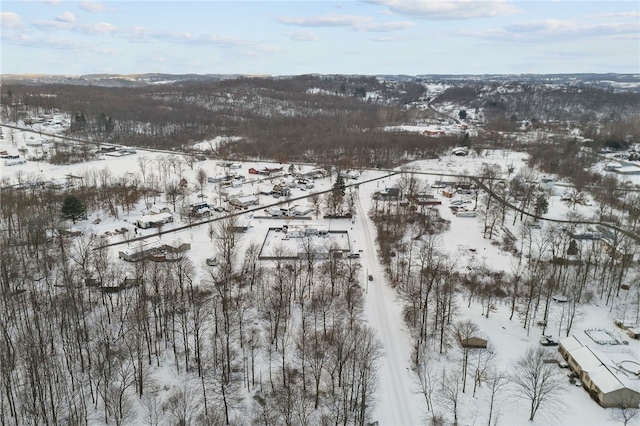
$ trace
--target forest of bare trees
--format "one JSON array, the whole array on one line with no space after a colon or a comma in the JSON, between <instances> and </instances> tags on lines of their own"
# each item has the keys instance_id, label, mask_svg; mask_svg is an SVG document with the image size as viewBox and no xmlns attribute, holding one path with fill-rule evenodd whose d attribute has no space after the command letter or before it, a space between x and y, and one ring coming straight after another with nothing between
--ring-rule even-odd
<instances>
[{"instance_id":1,"label":"forest of bare trees","mask_svg":"<svg viewBox=\"0 0 640 426\"><path fill-rule=\"evenodd\" d=\"M412 81L382 80L374 77L306 75L302 76L275 78L196 79L178 81L172 84L111 87L77 84L12 82L2 85L3 113L15 120L59 110L67 113L73 118L69 135L95 141L154 148L186 150L195 142L222 135L241 137L221 144L215 154L227 158L267 158L278 161L313 162L351 167L392 166L400 164L408 158L431 158L456 145L474 143L487 146L486 135L480 135L474 142L457 135L430 141L417 134L382 132L382 127L432 119L434 114L428 109L407 108L408 104L425 98L425 87L419 79ZM530 120L535 127L552 126L569 121L582 128L585 134L595 139L595 144L625 144L629 135L639 134L638 94L613 92L594 88L569 88L555 89L533 84L512 83L508 91L496 83L476 83L449 88L430 102L436 105L453 102L469 108L482 108L485 112L487 129L517 131L519 120ZM507 142L491 138L490 144L494 147ZM596 121L602 125L597 129L592 126Z\"/></svg>"},{"instance_id":2,"label":"forest of bare trees","mask_svg":"<svg viewBox=\"0 0 640 426\"><path fill-rule=\"evenodd\" d=\"M0 417L2 424L90 424L96 421L126 425L144 418L147 424L320 424L365 424L370 421L377 383L377 363L383 350L376 336L361 318L363 296L356 264L347 258L316 259L311 251L305 259L292 260L280 247L281 260L266 263L258 260L258 245L252 244L239 256L240 234L236 234L233 218L219 222L211 231L212 248L219 253L217 266L194 265L187 257L163 264L146 260L124 266L111 260L97 235L67 236L57 214L63 201L61 195L40 190L3 190L2 217L7 236L2 240L0 329L2 338L0 364ZM116 215L141 198L159 169L144 165L141 182L121 184L105 171L86 181L99 192L83 186L72 191L90 212L103 209ZM162 377L180 377L178 386L171 380L163 382Z\"/></svg>"}]
</instances>

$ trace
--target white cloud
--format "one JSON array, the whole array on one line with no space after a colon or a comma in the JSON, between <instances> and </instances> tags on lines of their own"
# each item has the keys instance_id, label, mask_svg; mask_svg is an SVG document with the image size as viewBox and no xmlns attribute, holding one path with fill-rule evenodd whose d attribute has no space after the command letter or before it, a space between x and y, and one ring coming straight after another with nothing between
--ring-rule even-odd
<instances>
[{"instance_id":1,"label":"white cloud","mask_svg":"<svg viewBox=\"0 0 640 426\"><path fill-rule=\"evenodd\" d=\"M630 11L628 12L608 13L596 14L587 16L587 18L594 19L617 19L636 18L640 17L640 11Z\"/></svg>"},{"instance_id":2,"label":"white cloud","mask_svg":"<svg viewBox=\"0 0 640 426\"><path fill-rule=\"evenodd\" d=\"M0 12L0 21L2 29L13 29L22 27L22 22L18 14L11 12Z\"/></svg>"},{"instance_id":3,"label":"white cloud","mask_svg":"<svg viewBox=\"0 0 640 426\"><path fill-rule=\"evenodd\" d=\"M368 3L384 6L390 11L394 13L408 16L412 18L434 20L453 20L477 18L491 17L515 14L520 10L508 0L450 0L446 1L434 0L364 0Z\"/></svg>"},{"instance_id":4,"label":"white cloud","mask_svg":"<svg viewBox=\"0 0 640 426\"><path fill-rule=\"evenodd\" d=\"M517 35L541 37L556 36L577 36L582 38L600 36L611 36L629 34L633 34L637 35L640 30L640 25L638 22L630 23L605 23L584 25L574 21L564 20L546 19L548 20L535 21L511 25L504 28L508 33Z\"/></svg>"},{"instance_id":5,"label":"white cloud","mask_svg":"<svg viewBox=\"0 0 640 426\"><path fill-rule=\"evenodd\" d=\"M398 31L413 27L413 22L406 21L390 22L374 22L373 18L368 16L348 15L323 15L321 16L299 17L293 17L283 16L276 19L281 23L287 25L318 28L321 27L341 27L350 28L358 31L373 32L385 32Z\"/></svg>"},{"instance_id":6,"label":"white cloud","mask_svg":"<svg viewBox=\"0 0 640 426\"><path fill-rule=\"evenodd\" d=\"M414 23L409 21L399 21L393 22L372 23L360 25L356 26L355 28L361 31L378 32L387 32L398 31L410 28L414 26Z\"/></svg>"},{"instance_id":7,"label":"white cloud","mask_svg":"<svg viewBox=\"0 0 640 426\"><path fill-rule=\"evenodd\" d=\"M320 39L317 35L310 31L299 31L297 32L289 32L284 34L284 35L292 40L297 41L316 41Z\"/></svg>"},{"instance_id":8,"label":"white cloud","mask_svg":"<svg viewBox=\"0 0 640 426\"><path fill-rule=\"evenodd\" d=\"M99 12L104 11L104 7L101 3L94 1L84 1L80 3L79 7L83 10L87 12Z\"/></svg>"},{"instance_id":9,"label":"white cloud","mask_svg":"<svg viewBox=\"0 0 640 426\"><path fill-rule=\"evenodd\" d=\"M74 21L67 21L58 20L54 21L36 21L32 24L34 27L44 31L53 30L67 30L82 34L106 34L110 33L114 34L123 32L123 29L109 23L93 23L79 24Z\"/></svg>"},{"instance_id":10,"label":"white cloud","mask_svg":"<svg viewBox=\"0 0 640 426\"><path fill-rule=\"evenodd\" d=\"M2 41L11 44L24 44L29 42L30 41L30 37L28 35L20 33L10 33L4 32L1 34L2 40Z\"/></svg>"},{"instance_id":11,"label":"white cloud","mask_svg":"<svg viewBox=\"0 0 640 426\"><path fill-rule=\"evenodd\" d=\"M121 29L109 23L92 23L90 24L85 24L76 26L75 28L77 32L88 34L100 34L117 33L121 31Z\"/></svg>"},{"instance_id":12,"label":"white cloud","mask_svg":"<svg viewBox=\"0 0 640 426\"><path fill-rule=\"evenodd\" d=\"M70 12L66 12L62 14L55 18L57 20L56 21L68 23L72 23L76 22L76 19L74 15Z\"/></svg>"},{"instance_id":13,"label":"white cloud","mask_svg":"<svg viewBox=\"0 0 640 426\"><path fill-rule=\"evenodd\" d=\"M374 18L369 17L352 15L325 15L321 16L301 17L279 17L278 21L287 25L293 25L307 27L353 27L370 21Z\"/></svg>"},{"instance_id":14,"label":"white cloud","mask_svg":"<svg viewBox=\"0 0 640 426\"><path fill-rule=\"evenodd\" d=\"M605 38L615 37L620 38L629 38L636 37L640 31L640 22L611 23L585 24L570 20L547 19L543 20L526 22L509 25L501 29L490 29L482 31L462 31L457 34L478 39L485 39L497 41L533 42L553 40Z\"/></svg>"}]
</instances>

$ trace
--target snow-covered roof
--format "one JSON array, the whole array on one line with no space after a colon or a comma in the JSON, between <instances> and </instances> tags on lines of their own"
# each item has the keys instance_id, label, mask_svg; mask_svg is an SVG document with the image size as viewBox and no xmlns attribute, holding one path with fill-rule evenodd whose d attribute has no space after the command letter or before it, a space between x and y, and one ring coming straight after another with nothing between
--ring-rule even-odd
<instances>
[{"instance_id":1,"label":"snow-covered roof","mask_svg":"<svg viewBox=\"0 0 640 426\"><path fill-rule=\"evenodd\" d=\"M571 351L571 355L583 371L591 372L596 370L599 367L603 365L601 361L586 345Z\"/></svg>"},{"instance_id":2,"label":"snow-covered roof","mask_svg":"<svg viewBox=\"0 0 640 426\"><path fill-rule=\"evenodd\" d=\"M573 335L559 340L559 344L567 351L571 352L578 348L579 348L583 346L581 342L574 336Z\"/></svg>"},{"instance_id":3,"label":"snow-covered roof","mask_svg":"<svg viewBox=\"0 0 640 426\"><path fill-rule=\"evenodd\" d=\"M588 372L591 379L604 394L628 387L633 388L630 386L625 386L608 368L602 365L593 370Z\"/></svg>"},{"instance_id":4,"label":"snow-covered roof","mask_svg":"<svg viewBox=\"0 0 640 426\"><path fill-rule=\"evenodd\" d=\"M628 166L623 166L615 168L615 172L621 174L640 174L640 167L638 167L634 165L630 165Z\"/></svg>"},{"instance_id":5,"label":"snow-covered roof","mask_svg":"<svg viewBox=\"0 0 640 426\"><path fill-rule=\"evenodd\" d=\"M254 195L246 195L248 196L244 196L238 197L234 200L239 203L250 203L255 202L257 201L257 197Z\"/></svg>"},{"instance_id":6,"label":"snow-covered roof","mask_svg":"<svg viewBox=\"0 0 640 426\"><path fill-rule=\"evenodd\" d=\"M159 222L172 218L172 214L170 213L160 213L156 214L150 215L145 215L141 216L138 220L144 222Z\"/></svg>"},{"instance_id":7,"label":"snow-covered roof","mask_svg":"<svg viewBox=\"0 0 640 426\"><path fill-rule=\"evenodd\" d=\"M604 394L626 388L640 393L640 380L631 374L626 374L619 366L625 361L637 362L631 354L625 351L615 352L603 352L594 347L583 345L574 335L560 340L560 344L569 352L582 371L587 372L591 380ZM608 349L611 349L612 345L606 345Z\"/></svg>"}]
</instances>

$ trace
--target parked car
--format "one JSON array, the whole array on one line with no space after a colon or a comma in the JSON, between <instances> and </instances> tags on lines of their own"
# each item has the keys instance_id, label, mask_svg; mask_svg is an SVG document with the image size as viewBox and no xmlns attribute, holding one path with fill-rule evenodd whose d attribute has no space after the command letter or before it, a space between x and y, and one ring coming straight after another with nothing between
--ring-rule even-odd
<instances>
[{"instance_id":1,"label":"parked car","mask_svg":"<svg viewBox=\"0 0 640 426\"><path fill-rule=\"evenodd\" d=\"M373 276L372 275L368 275L368 279L369 281L373 281Z\"/></svg>"},{"instance_id":2,"label":"parked car","mask_svg":"<svg viewBox=\"0 0 640 426\"><path fill-rule=\"evenodd\" d=\"M558 346L558 342L554 340L550 337L548 336L544 336L544 338L540 340L540 344L543 346Z\"/></svg>"}]
</instances>

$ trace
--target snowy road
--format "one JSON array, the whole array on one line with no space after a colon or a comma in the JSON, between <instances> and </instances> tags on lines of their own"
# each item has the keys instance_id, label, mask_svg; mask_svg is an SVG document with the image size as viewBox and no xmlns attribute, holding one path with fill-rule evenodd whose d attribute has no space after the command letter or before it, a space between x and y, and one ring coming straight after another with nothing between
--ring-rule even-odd
<instances>
[{"instance_id":1,"label":"snowy road","mask_svg":"<svg viewBox=\"0 0 640 426\"><path fill-rule=\"evenodd\" d=\"M401 308L393 292L386 283L384 274L377 259L374 225L368 216L368 209L363 208L362 200L357 196L359 235L365 248L362 258L364 279L366 288L365 318L377 333L384 347L384 354L380 363L379 374L380 386L375 410L372 419L382 425L419 425L424 423L420 407L424 404L417 394L412 391L416 387L412 379L409 360L412 353L407 330L402 321ZM367 281L367 274L373 275L373 281ZM369 197L368 193L363 191L362 197Z\"/></svg>"}]
</instances>

